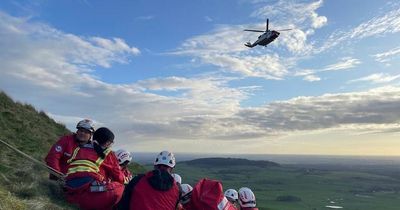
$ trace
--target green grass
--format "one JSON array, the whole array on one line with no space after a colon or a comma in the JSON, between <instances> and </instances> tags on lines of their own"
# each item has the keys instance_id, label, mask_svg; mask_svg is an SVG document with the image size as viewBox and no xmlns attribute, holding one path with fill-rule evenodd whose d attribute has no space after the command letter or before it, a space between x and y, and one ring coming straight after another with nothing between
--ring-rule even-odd
<instances>
[{"instance_id":1,"label":"green grass","mask_svg":"<svg viewBox=\"0 0 400 210\"><path fill-rule=\"evenodd\" d=\"M255 192L257 200L257 205L260 209L277 210L301 210L326 209L326 205L335 205L342 206L346 209L374 210L378 209L393 210L399 209L400 203L400 180L394 179L390 177L355 171L331 171L313 170L309 171L285 166L281 167L274 167L266 168L250 166L234 166L214 167L211 165L203 167L192 166L185 163L178 163L176 167L175 172L181 175L184 183L188 183L193 185L200 179L204 177L221 180L225 189L232 188L238 189L245 186L251 188ZM294 196L300 199L300 201L278 201L280 196Z\"/></svg>"},{"instance_id":2,"label":"green grass","mask_svg":"<svg viewBox=\"0 0 400 210\"><path fill-rule=\"evenodd\" d=\"M48 180L48 172L43 168L34 164L20 155L14 152L7 147L3 145L0 148L0 209L75 209L62 199L63 195L62 191L56 183ZM33 106L16 102L11 99L4 93L0 91L0 139L7 142L20 150L37 159L42 161L48 150L55 141L62 135L70 133L63 125L57 123L46 115L44 112L35 110Z\"/></svg>"}]
</instances>

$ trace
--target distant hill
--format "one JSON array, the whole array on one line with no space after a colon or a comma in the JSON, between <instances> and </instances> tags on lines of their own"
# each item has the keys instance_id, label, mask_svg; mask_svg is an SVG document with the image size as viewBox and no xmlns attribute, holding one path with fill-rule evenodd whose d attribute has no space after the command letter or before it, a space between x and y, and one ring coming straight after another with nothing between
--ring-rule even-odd
<instances>
[{"instance_id":1,"label":"distant hill","mask_svg":"<svg viewBox=\"0 0 400 210\"><path fill-rule=\"evenodd\" d=\"M274 162L261 160L252 160L237 158L202 158L198 159L181 162L192 166L205 167L211 167L232 166L253 166L265 168L268 167L275 167L280 166L279 164Z\"/></svg>"}]
</instances>

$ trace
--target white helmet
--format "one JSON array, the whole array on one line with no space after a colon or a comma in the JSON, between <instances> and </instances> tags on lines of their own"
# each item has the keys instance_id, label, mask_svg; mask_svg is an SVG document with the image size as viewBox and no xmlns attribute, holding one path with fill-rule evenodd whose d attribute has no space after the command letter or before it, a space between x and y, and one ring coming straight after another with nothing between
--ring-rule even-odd
<instances>
[{"instance_id":1,"label":"white helmet","mask_svg":"<svg viewBox=\"0 0 400 210\"><path fill-rule=\"evenodd\" d=\"M172 152L166 151L161 151L157 156L155 160L154 165L164 165L168 166L172 168L174 168L175 164L176 164L174 154Z\"/></svg>"},{"instance_id":2,"label":"white helmet","mask_svg":"<svg viewBox=\"0 0 400 210\"><path fill-rule=\"evenodd\" d=\"M233 201L237 201L238 199L238 192L234 189L230 189L226 190L224 194L228 199L229 200Z\"/></svg>"},{"instance_id":3,"label":"white helmet","mask_svg":"<svg viewBox=\"0 0 400 210\"><path fill-rule=\"evenodd\" d=\"M239 199L239 203L241 207L256 207L256 199L254 194L251 189L250 189L246 187L243 187L239 189L238 195Z\"/></svg>"},{"instance_id":4,"label":"white helmet","mask_svg":"<svg viewBox=\"0 0 400 210\"><path fill-rule=\"evenodd\" d=\"M181 184L182 194L182 195L180 200L182 204L185 204L189 202L190 201L191 193L193 189L193 187L191 185L187 184Z\"/></svg>"},{"instance_id":5,"label":"white helmet","mask_svg":"<svg viewBox=\"0 0 400 210\"><path fill-rule=\"evenodd\" d=\"M180 185L182 183L182 179L180 175L175 173L173 173L170 175L174 178L175 182L179 183Z\"/></svg>"},{"instance_id":6,"label":"white helmet","mask_svg":"<svg viewBox=\"0 0 400 210\"><path fill-rule=\"evenodd\" d=\"M93 133L95 131L94 126L93 120L92 122L90 119L86 119L79 121L77 124L76 129L78 129L82 128L92 132Z\"/></svg>"},{"instance_id":7,"label":"white helmet","mask_svg":"<svg viewBox=\"0 0 400 210\"><path fill-rule=\"evenodd\" d=\"M121 149L122 150L118 150L116 153L117 158L120 165L121 165L127 161L130 162L132 160L132 156L131 155L128 151Z\"/></svg>"}]
</instances>

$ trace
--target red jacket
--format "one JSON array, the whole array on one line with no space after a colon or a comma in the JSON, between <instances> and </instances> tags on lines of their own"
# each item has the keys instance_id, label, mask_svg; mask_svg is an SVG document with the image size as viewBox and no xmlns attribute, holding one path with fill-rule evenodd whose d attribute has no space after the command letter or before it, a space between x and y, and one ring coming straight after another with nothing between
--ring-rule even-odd
<instances>
[{"instance_id":1,"label":"red jacket","mask_svg":"<svg viewBox=\"0 0 400 210\"><path fill-rule=\"evenodd\" d=\"M72 134L70 135L64 136L62 137L52 146L45 159L45 161L47 165L60 172L64 174L66 174L67 170L67 161L71 156L73 152L79 145L76 140L76 134Z\"/></svg>"},{"instance_id":2,"label":"red jacket","mask_svg":"<svg viewBox=\"0 0 400 210\"><path fill-rule=\"evenodd\" d=\"M133 188L129 203L129 210L175 210L177 204L179 200L179 188L173 178L168 172L159 170L154 170L145 174L137 183Z\"/></svg>"},{"instance_id":3,"label":"red jacket","mask_svg":"<svg viewBox=\"0 0 400 210\"><path fill-rule=\"evenodd\" d=\"M88 144L76 148L73 153L71 158L67 161L68 165L67 178L65 179L70 180L76 178L87 177L91 177L99 181L107 181L105 182L114 181L123 184L124 182L124 175L118 163L118 161L114 153L108 148L105 152L106 155L104 159L100 158L94 149L92 144Z\"/></svg>"}]
</instances>

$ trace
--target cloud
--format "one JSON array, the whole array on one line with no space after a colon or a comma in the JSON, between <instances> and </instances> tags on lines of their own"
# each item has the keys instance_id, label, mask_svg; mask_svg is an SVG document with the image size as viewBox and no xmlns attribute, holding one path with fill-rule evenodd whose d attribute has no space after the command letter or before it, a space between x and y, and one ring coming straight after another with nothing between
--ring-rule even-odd
<instances>
[{"instance_id":1,"label":"cloud","mask_svg":"<svg viewBox=\"0 0 400 210\"><path fill-rule=\"evenodd\" d=\"M386 63L388 62L395 57L400 55L400 47L396 47L396 48L391 49L388 51L381 53L379 53L372 56L376 58L374 59L379 62Z\"/></svg>"},{"instance_id":2,"label":"cloud","mask_svg":"<svg viewBox=\"0 0 400 210\"><path fill-rule=\"evenodd\" d=\"M97 66L108 68L114 63L124 63L128 62L130 57L141 53L137 48L128 46L124 40L118 38L108 39L97 37L81 37L63 32L40 23L30 21L29 18L16 18L2 12L0 12L0 46L0 57L2 61L2 67L0 70L3 76L0 80L5 83L10 83L6 80L10 76L26 80L35 85L46 87L50 87L62 91L72 91L76 93L86 94L85 90L80 90L76 84L85 83L97 83L94 77L89 75L92 67Z\"/></svg>"},{"instance_id":3,"label":"cloud","mask_svg":"<svg viewBox=\"0 0 400 210\"><path fill-rule=\"evenodd\" d=\"M327 24L327 19L325 16L321 16L315 11L322 6L323 2L322 0L317 1L309 3L300 3L293 1L287 1L279 0L278 2L272 5L265 6L258 9L251 14L252 17L257 17L263 19L267 18L265 16L267 13L269 18L273 18L274 21L281 20L293 20L295 25L304 25L305 22L309 22L312 28L317 29L315 28L320 28Z\"/></svg>"},{"instance_id":4,"label":"cloud","mask_svg":"<svg viewBox=\"0 0 400 210\"><path fill-rule=\"evenodd\" d=\"M286 101L280 101L271 103L261 108L243 109L236 115L238 119L242 120L242 123L248 126L253 125L255 130L262 131L263 135L268 135L269 132L275 133L296 131L303 130L313 130L333 128L344 128L352 130L356 130L367 125L372 129L381 130L385 125L391 128L393 124L398 124L400 120L400 115L397 111L400 107L400 99L399 94L400 88L388 86L363 92L346 93L338 94L327 94L315 97L299 97Z\"/></svg>"},{"instance_id":5,"label":"cloud","mask_svg":"<svg viewBox=\"0 0 400 210\"><path fill-rule=\"evenodd\" d=\"M388 83L398 79L399 77L400 79L400 74L397 75L393 75L393 76L386 73L375 73L377 74L372 74L368 76L352 80L349 81L349 83L358 82L364 82L381 83Z\"/></svg>"},{"instance_id":6,"label":"cloud","mask_svg":"<svg viewBox=\"0 0 400 210\"><path fill-rule=\"evenodd\" d=\"M322 80L321 79L321 78L314 75L308 75L304 77L303 80L311 82L318 81Z\"/></svg>"},{"instance_id":7,"label":"cloud","mask_svg":"<svg viewBox=\"0 0 400 210\"><path fill-rule=\"evenodd\" d=\"M303 80L312 82L321 80L321 78L315 75L321 72L331 71L346 70L355 67L361 63L362 62L358 59L353 58L349 57L345 57L340 59L340 61L334 64L331 64L320 69L306 69L298 71L293 74L293 76L299 76L303 77Z\"/></svg>"},{"instance_id":8,"label":"cloud","mask_svg":"<svg viewBox=\"0 0 400 210\"><path fill-rule=\"evenodd\" d=\"M148 15L146 16L139 16L134 19L138 20L142 20L146 21L147 20L151 20L155 18L155 16L153 15Z\"/></svg>"},{"instance_id":9,"label":"cloud","mask_svg":"<svg viewBox=\"0 0 400 210\"><path fill-rule=\"evenodd\" d=\"M247 77L259 77L261 78L278 80L283 78L288 72L277 54L270 55L250 56L232 56L221 54L216 54L212 55L206 55L202 57L202 61L206 63L210 63L220 67L225 70L238 73Z\"/></svg>"},{"instance_id":10,"label":"cloud","mask_svg":"<svg viewBox=\"0 0 400 210\"><path fill-rule=\"evenodd\" d=\"M363 39L368 37L379 36L383 36L383 35L396 33L400 31L400 9L397 8L387 12L383 15L378 16L374 17L367 21L362 23L354 28L348 31L337 31L331 34L325 43L319 48L315 49L315 53L319 53L323 51L327 50L344 42L352 40L358 40Z\"/></svg>"},{"instance_id":11,"label":"cloud","mask_svg":"<svg viewBox=\"0 0 400 210\"><path fill-rule=\"evenodd\" d=\"M311 97L299 97L284 101L273 102L257 108L243 108L239 105L256 87L233 88L229 85L230 80L221 76L211 75L194 78L180 77L152 78L129 84L109 84L94 76L97 67L111 67L116 63L125 63L139 52L119 38L108 39L100 37L82 37L60 31L47 25L34 22L28 19L11 17L5 14L0 14L0 58L2 65L0 72L0 88L21 100L30 102L45 110L57 119L73 125L78 116L91 118L97 121L100 125L105 124L118 134L118 140L123 143L178 139L183 140L203 139L216 140L264 138L273 135L285 135L294 131L313 131L322 129L345 128L353 130L368 127L378 131L389 132L385 129L399 123L400 88L389 86L362 92L329 94ZM229 45L238 42L228 42L218 43L215 37L206 35L188 40L177 53L196 55L200 61L220 67L222 70L252 77L260 77L270 79L281 79L289 74L287 69L291 64L291 59L284 59L277 54L251 53ZM324 70L334 70L350 68L360 63L355 58L345 58L338 63L327 66ZM315 82L318 77L309 72L300 72ZM229 34L230 30L221 30L220 35ZM207 41L217 45L212 46ZM226 53L220 49L226 49Z\"/></svg>"},{"instance_id":12,"label":"cloud","mask_svg":"<svg viewBox=\"0 0 400 210\"><path fill-rule=\"evenodd\" d=\"M266 79L284 79L288 74L288 69L292 67L295 63L298 55L303 56L308 54L312 51L313 46L307 42L307 36L312 34L313 29L319 28L326 24L327 19L323 16L319 16L315 11L322 6L322 1L307 3L299 3L293 2L279 1L271 6L261 7L250 15L264 20L257 24L231 25L219 25L212 31L206 34L193 37L185 40L179 48L168 54L178 55L191 56L205 64L211 64L218 67L223 72L233 73L245 77L258 77ZM275 47L284 48L297 55L293 57L283 57L276 53L265 53L265 49L257 48L253 48L250 50L242 45L248 40L255 40L256 34L252 33L244 33L242 29L249 28L265 28L265 18L264 14L270 14L269 18L273 21L274 25L278 25L284 28L291 28L294 30L282 32L284 34L267 47ZM276 18L283 12L286 18Z\"/></svg>"},{"instance_id":13,"label":"cloud","mask_svg":"<svg viewBox=\"0 0 400 210\"><path fill-rule=\"evenodd\" d=\"M230 116L240 108L240 101L244 100L255 87L230 88L228 84L229 79L216 75L204 76L196 78L173 77L148 79L131 84L108 84L93 76L96 67L110 67L115 63L124 63L129 61L129 56L134 56L139 52L136 48L128 46L123 40L118 38L108 39L100 37L81 37L71 34L67 34L44 24L32 22L28 19L11 17L3 12L0 17L0 50L0 58L3 62L0 71L0 88L20 100L27 101L46 111L57 120L67 123L74 130L74 120L78 120L79 116L95 119L100 125L105 124L119 133L121 139L137 138L142 140L151 139L177 138L181 139L207 136L208 128L215 119Z\"/></svg>"},{"instance_id":14,"label":"cloud","mask_svg":"<svg viewBox=\"0 0 400 210\"><path fill-rule=\"evenodd\" d=\"M341 61L335 64L333 64L329 65L322 69L322 71L334 71L347 69L356 67L357 65L361 63L361 61L357 59L349 57L344 57L346 58L342 58Z\"/></svg>"},{"instance_id":15,"label":"cloud","mask_svg":"<svg viewBox=\"0 0 400 210\"><path fill-rule=\"evenodd\" d=\"M211 17L207 16L204 17L204 18L206 22L213 22L214 21Z\"/></svg>"},{"instance_id":16,"label":"cloud","mask_svg":"<svg viewBox=\"0 0 400 210\"><path fill-rule=\"evenodd\" d=\"M380 17L374 18L368 21L361 24L355 28L350 32L350 38L355 38L360 39L376 35L384 35L390 33L395 33L400 32L400 9L396 9L396 10L389 11L388 13Z\"/></svg>"}]
</instances>

